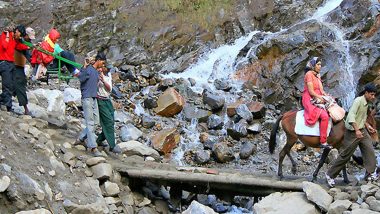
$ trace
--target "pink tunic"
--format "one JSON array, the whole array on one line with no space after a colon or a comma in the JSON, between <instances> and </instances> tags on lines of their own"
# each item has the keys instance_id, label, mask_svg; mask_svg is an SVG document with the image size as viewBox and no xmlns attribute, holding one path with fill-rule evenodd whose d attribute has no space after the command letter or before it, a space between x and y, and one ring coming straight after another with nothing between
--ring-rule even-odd
<instances>
[{"instance_id":1,"label":"pink tunic","mask_svg":"<svg viewBox=\"0 0 380 214\"><path fill-rule=\"evenodd\" d=\"M305 74L304 81L304 89L302 97L302 102L304 109L304 113L305 121L306 125L313 125L317 122L320 117L321 113L322 113L323 109L319 108L311 103L312 96L311 96L307 87L307 82L312 82L315 93L319 95L322 95L322 90L321 92L322 84L320 77L316 76L313 71L309 71Z\"/></svg>"}]
</instances>

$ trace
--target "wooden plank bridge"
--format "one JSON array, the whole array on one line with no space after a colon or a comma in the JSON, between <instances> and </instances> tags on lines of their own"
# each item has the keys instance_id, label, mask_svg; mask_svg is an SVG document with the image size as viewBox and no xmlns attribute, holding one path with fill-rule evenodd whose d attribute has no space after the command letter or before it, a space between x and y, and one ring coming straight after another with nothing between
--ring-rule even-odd
<instances>
[{"instance_id":1,"label":"wooden plank bridge","mask_svg":"<svg viewBox=\"0 0 380 214\"><path fill-rule=\"evenodd\" d=\"M266 175L255 174L234 170L229 170L213 169L198 167L178 167L167 164L151 162L136 161L131 158L127 158L121 162L112 163L114 169L124 176L128 177L130 182L137 184L148 180L161 185L173 187L177 189L184 190L195 193L222 195L239 196L255 196L260 197L268 195L274 192L293 191L302 191L302 181L306 180L305 178L288 181L280 181L277 177L273 177Z\"/></svg>"}]
</instances>

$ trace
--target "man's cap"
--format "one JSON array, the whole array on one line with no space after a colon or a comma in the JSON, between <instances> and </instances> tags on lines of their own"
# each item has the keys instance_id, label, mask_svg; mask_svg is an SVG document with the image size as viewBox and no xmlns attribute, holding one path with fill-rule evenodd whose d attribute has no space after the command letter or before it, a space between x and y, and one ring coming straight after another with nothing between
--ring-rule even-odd
<instances>
[{"instance_id":1,"label":"man's cap","mask_svg":"<svg viewBox=\"0 0 380 214\"><path fill-rule=\"evenodd\" d=\"M29 38L33 40L34 38L35 40L35 32L33 28L29 27L26 28L26 33L29 37Z\"/></svg>"}]
</instances>

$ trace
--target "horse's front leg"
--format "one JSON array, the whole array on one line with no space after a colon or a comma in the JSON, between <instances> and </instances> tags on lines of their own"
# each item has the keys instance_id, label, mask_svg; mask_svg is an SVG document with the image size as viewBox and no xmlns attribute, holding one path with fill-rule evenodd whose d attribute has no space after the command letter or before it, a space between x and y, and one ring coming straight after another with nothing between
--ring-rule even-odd
<instances>
[{"instance_id":1,"label":"horse's front leg","mask_svg":"<svg viewBox=\"0 0 380 214\"><path fill-rule=\"evenodd\" d=\"M328 155L331 150L330 148L325 148L323 151L321 158L317 167L313 174L312 182L316 181L317 177L318 174L320 169L323 165L324 164L326 159Z\"/></svg>"}]
</instances>

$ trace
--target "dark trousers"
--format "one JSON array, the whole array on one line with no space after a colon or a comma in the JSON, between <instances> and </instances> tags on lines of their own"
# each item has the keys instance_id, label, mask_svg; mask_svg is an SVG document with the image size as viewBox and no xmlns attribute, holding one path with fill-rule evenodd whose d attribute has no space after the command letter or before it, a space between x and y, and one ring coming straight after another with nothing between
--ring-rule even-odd
<instances>
[{"instance_id":1,"label":"dark trousers","mask_svg":"<svg viewBox=\"0 0 380 214\"><path fill-rule=\"evenodd\" d=\"M12 108L12 104L13 86L13 73L15 69L13 62L4 61L0 61L0 73L2 80L2 92L0 95L0 105L5 105L8 109Z\"/></svg>"},{"instance_id":2,"label":"dark trousers","mask_svg":"<svg viewBox=\"0 0 380 214\"><path fill-rule=\"evenodd\" d=\"M26 93L27 81L26 76L24 71L24 67L19 66L15 66L15 70L13 74L14 88L14 93L18 100L19 104L19 106L24 106L28 104L27 94Z\"/></svg>"},{"instance_id":3,"label":"dark trousers","mask_svg":"<svg viewBox=\"0 0 380 214\"><path fill-rule=\"evenodd\" d=\"M355 131L347 130L345 131L344 140L341 151L337 159L333 162L332 166L328 169L327 173L331 178L335 178L344 167L350 159L359 145L362 154L364 166L365 170L366 168L367 173L371 173L375 172L376 168L376 158L374 150L372 143L372 140L366 129L361 129L362 133L363 133L364 137L360 139L356 138Z\"/></svg>"},{"instance_id":4,"label":"dark trousers","mask_svg":"<svg viewBox=\"0 0 380 214\"><path fill-rule=\"evenodd\" d=\"M75 62L75 58L74 54L69 51L62 51L60 54L60 56L67 59ZM74 66L63 61L61 61L61 67L65 67L72 73L74 72L75 68ZM58 59L54 59L51 65L49 65L49 67L54 68L58 68Z\"/></svg>"},{"instance_id":5,"label":"dark trousers","mask_svg":"<svg viewBox=\"0 0 380 214\"><path fill-rule=\"evenodd\" d=\"M97 99L99 112L99 118L102 131L98 136L97 141L98 145L102 141L107 140L111 150L115 147L115 140L114 119L114 109L112 103L110 99Z\"/></svg>"}]
</instances>

